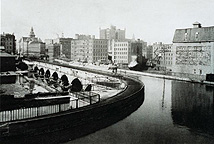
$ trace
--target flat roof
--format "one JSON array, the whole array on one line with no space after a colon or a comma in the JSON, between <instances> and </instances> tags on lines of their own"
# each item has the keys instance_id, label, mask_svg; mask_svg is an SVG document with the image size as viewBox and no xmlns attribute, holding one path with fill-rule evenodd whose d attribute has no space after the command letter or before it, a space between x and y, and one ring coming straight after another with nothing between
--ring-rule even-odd
<instances>
[{"instance_id":1,"label":"flat roof","mask_svg":"<svg viewBox=\"0 0 214 144\"><path fill-rule=\"evenodd\" d=\"M0 50L0 57L15 57L17 56L13 55L7 53Z\"/></svg>"}]
</instances>

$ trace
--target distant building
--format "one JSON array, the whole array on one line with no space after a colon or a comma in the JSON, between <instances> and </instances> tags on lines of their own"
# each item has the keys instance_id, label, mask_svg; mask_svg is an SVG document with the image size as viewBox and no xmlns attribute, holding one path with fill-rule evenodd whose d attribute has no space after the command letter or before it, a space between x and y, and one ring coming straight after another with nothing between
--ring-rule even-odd
<instances>
[{"instance_id":1,"label":"distant building","mask_svg":"<svg viewBox=\"0 0 214 144\"><path fill-rule=\"evenodd\" d=\"M63 56L63 55L68 59L72 59L71 54L71 42L73 38L68 38L60 37L56 39L53 39L53 43L56 43L60 45L60 55Z\"/></svg>"},{"instance_id":2,"label":"distant building","mask_svg":"<svg viewBox=\"0 0 214 144\"><path fill-rule=\"evenodd\" d=\"M55 58L59 58L60 56L60 44L54 43L48 43L50 44L46 44L46 48L47 52L46 54L48 55L49 59L49 61L53 61Z\"/></svg>"},{"instance_id":3,"label":"distant building","mask_svg":"<svg viewBox=\"0 0 214 144\"><path fill-rule=\"evenodd\" d=\"M146 52L145 57L146 58L150 60L153 58L153 49L152 45L150 45L146 47L146 51L145 54ZM144 57L144 54L143 55Z\"/></svg>"},{"instance_id":4,"label":"distant building","mask_svg":"<svg viewBox=\"0 0 214 144\"><path fill-rule=\"evenodd\" d=\"M153 60L152 58L153 62L155 62L156 63L158 67L165 69L167 69L171 71L172 67L172 61L173 57L172 48L172 44L165 44L161 42L157 42L159 43L155 43L152 45L153 53Z\"/></svg>"},{"instance_id":5,"label":"distant building","mask_svg":"<svg viewBox=\"0 0 214 144\"><path fill-rule=\"evenodd\" d=\"M132 61L132 57L135 56L137 57L137 60L140 64L142 61L142 45L143 47L142 41L138 40L139 41L114 41L113 39L112 44L112 59L113 63L119 64L118 65L118 66L123 68L127 68L129 63Z\"/></svg>"},{"instance_id":6,"label":"distant building","mask_svg":"<svg viewBox=\"0 0 214 144\"><path fill-rule=\"evenodd\" d=\"M196 22L194 23L193 24L193 28L177 29L176 29L173 40L173 44L172 48L173 54L173 66L172 68L173 72L192 74L202 75L211 74L209 73L214 74L214 26L208 27L202 27L200 23Z\"/></svg>"},{"instance_id":7,"label":"distant building","mask_svg":"<svg viewBox=\"0 0 214 144\"><path fill-rule=\"evenodd\" d=\"M110 40L114 39L115 40L124 41L125 39L125 28L124 30L116 29L116 26L111 26L110 28L104 29L100 29L100 39L106 39Z\"/></svg>"},{"instance_id":8,"label":"distant building","mask_svg":"<svg viewBox=\"0 0 214 144\"><path fill-rule=\"evenodd\" d=\"M108 55L107 48L108 50L107 44L108 40L104 39L94 39L94 37L88 36L87 37L82 35L81 37L75 37L79 39L75 39L71 40L71 59L75 61L88 62L92 63L99 62L107 62Z\"/></svg>"},{"instance_id":9,"label":"distant building","mask_svg":"<svg viewBox=\"0 0 214 144\"><path fill-rule=\"evenodd\" d=\"M41 55L45 55L45 43L43 43L41 39L36 37L35 36L33 29L33 27L32 27L30 32L29 37L22 37L19 41L19 53L26 56L35 56L40 57Z\"/></svg>"},{"instance_id":10,"label":"distant building","mask_svg":"<svg viewBox=\"0 0 214 144\"><path fill-rule=\"evenodd\" d=\"M1 33L1 46L4 46L5 50L5 52L6 52L10 54L15 54L16 52L16 44L15 35L13 34L7 34L3 33L2 35Z\"/></svg>"},{"instance_id":11,"label":"distant building","mask_svg":"<svg viewBox=\"0 0 214 144\"><path fill-rule=\"evenodd\" d=\"M95 39L95 35L87 35L75 34L75 39L77 39L81 40L82 38L82 40L87 39Z\"/></svg>"}]
</instances>

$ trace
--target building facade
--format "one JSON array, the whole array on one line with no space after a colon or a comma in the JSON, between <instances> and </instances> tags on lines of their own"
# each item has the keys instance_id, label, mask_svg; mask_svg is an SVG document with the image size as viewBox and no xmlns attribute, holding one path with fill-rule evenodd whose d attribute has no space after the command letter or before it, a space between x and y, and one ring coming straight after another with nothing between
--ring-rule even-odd
<instances>
[{"instance_id":1,"label":"building facade","mask_svg":"<svg viewBox=\"0 0 214 144\"><path fill-rule=\"evenodd\" d=\"M113 63L116 63L119 67L126 68L127 68L129 64L132 60L132 56L137 57L137 59L138 63L142 63L142 49L143 45L142 41L138 40L139 41L114 41L113 39L112 44L112 59Z\"/></svg>"},{"instance_id":2,"label":"building facade","mask_svg":"<svg viewBox=\"0 0 214 144\"><path fill-rule=\"evenodd\" d=\"M146 58L150 60L152 60L153 56L153 46L152 45L148 45L146 48L145 57ZM144 57L144 54L143 55Z\"/></svg>"},{"instance_id":3,"label":"building facade","mask_svg":"<svg viewBox=\"0 0 214 144\"><path fill-rule=\"evenodd\" d=\"M125 28L124 30L116 29L116 26L111 26L110 28L104 29L100 29L100 39L106 39L110 40L114 39L115 40L124 41L125 39Z\"/></svg>"},{"instance_id":4,"label":"building facade","mask_svg":"<svg viewBox=\"0 0 214 144\"><path fill-rule=\"evenodd\" d=\"M180 29L176 29L173 40L173 44L172 48L173 54L173 64L172 71L175 72L180 73L184 73L198 75L214 74L214 26L208 27L202 27L200 23L197 22L193 24L193 28Z\"/></svg>"},{"instance_id":5,"label":"building facade","mask_svg":"<svg viewBox=\"0 0 214 144\"><path fill-rule=\"evenodd\" d=\"M9 53L10 54L15 54L16 52L16 42L15 35L13 34L7 34L3 33L2 35L1 33L1 46L4 46L5 50L5 52Z\"/></svg>"},{"instance_id":6,"label":"building facade","mask_svg":"<svg viewBox=\"0 0 214 144\"><path fill-rule=\"evenodd\" d=\"M93 39L96 37L86 36L88 37L81 35L81 37L75 37L79 39L73 39L71 42L71 60L76 61L87 62L91 63L100 62L107 62L108 54L108 40L104 39Z\"/></svg>"},{"instance_id":7,"label":"building facade","mask_svg":"<svg viewBox=\"0 0 214 144\"><path fill-rule=\"evenodd\" d=\"M61 55L60 53L61 56L65 56L65 58L70 59L72 59L71 54L71 42L73 38L68 38L60 37L62 38L53 39L53 43L56 43L60 45L60 51Z\"/></svg>"},{"instance_id":8,"label":"building facade","mask_svg":"<svg viewBox=\"0 0 214 144\"><path fill-rule=\"evenodd\" d=\"M155 64L160 68L171 71L172 69L173 54L172 49L172 44L165 44L161 42L157 42L152 45L153 53L153 59L152 59Z\"/></svg>"},{"instance_id":9,"label":"building facade","mask_svg":"<svg viewBox=\"0 0 214 144\"><path fill-rule=\"evenodd\" d=\"M54 43L53 44L53 40L48 41L50 40L45 40L46 48L46 54L48 55L49 59L49 61L52 61L50 62L54 61L55 58L60 58L60 44Z\"/></svg>"},{"instance_id":10,"label":"building facade","mask_svg":"<svg viewBox=\"0 0 214 144\"><path fill-rule=\"evenodd\" d=\"M33 56L40 57L41 55L45 55L45 43L43 43L41 39L36 37L32 26L29 36L30 37L22 37L19 41L19 50L18 50L20 54L27 56Z\"/></svg>"}]
</instances>

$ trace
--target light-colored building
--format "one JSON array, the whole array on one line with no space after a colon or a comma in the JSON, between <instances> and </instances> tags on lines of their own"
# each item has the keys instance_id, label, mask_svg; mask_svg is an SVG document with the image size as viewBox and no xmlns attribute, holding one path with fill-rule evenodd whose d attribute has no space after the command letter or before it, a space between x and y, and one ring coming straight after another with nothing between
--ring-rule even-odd
<instances>
[{"instance_id":1,"label":"light-colored building","mask_svg":"<svg viewBox=\"0 0 214 144\"><path fill-rule=\"evenodd\" d=\"M33 55L38 56L42 54L43 55L45 55L45 43L43 43L41 39L36 37L35 36L33 29L33 27L32 27L30 32L29 37L22 37L19 41L19 53L23 55Z\"/></svg>"},{"instance_id":2,"label":"light-colored building","mask_svg":"<svg viewBox=\"0 0 214 144\"><path fill-rule=\"evenodd\" d=\"M46 43L34 41L30 41L28 45L28 55L30 56L34 55L35 56L40 57L40 55L43 55L43 57L46 53L45 47L46 49L45 44Z\"/></svg>"},{"instance_id":3,"label":"light-colored building","mask_svg":"<svg viewBox=\"0 0 214 144\"><path fill-rule=\"evenodd\" d=\"M100 27L100 39L104 39L113 40L111 39L122 41L126 40L125 39L125 28L124 30L118 29L116 29L116 26L110 26L112 27L105 29L101 29Z\"/></svg>"},{"instance_id":4,"label":"light-colored building","mask_svg":"<svg viewBox=\"0 0 214 144\"><path fill-rule=\"evenodd\" d=\"M194 23L193 24L193 28L177 29L176 29L173 40L173 44L172 48L173 54L173 62L172 71L175 72L180 73L184 73L198 75L214 74L214 26L206 27L202 27L200 23L196 22Z\"/></svg>"},{"instance_id":5,"label":"light-colored building","mask_svg":"<svg viewBox=\"0 0 214 144\"><path fill-rule=\"evenodd\" d=\"M126 68L127 68L129 64L132 60L133 55L134 56L137 57L137 62L141 64L142 64L142 49L143 45L142 41L138 40L139 41L114 41L113 39L112 44L112 59L113 63L116 63L119 67Z\"/></svg>"},{"instance_id":6,"label":"light-colored building","mask_svg":"<svg viewBox=\"0 0 214 144\"><path fill-rule=\"evenodd\" d=\"M112 59L113 63L115 63L119 65L121 67L127 67L129 63L131 60L131 42L129 41L122 42L116 41L112 41L113 48L112 49Z\"/></svg>"},{"instance_id":7,"label":"light-colored building","mask_svg":"<svg viewBox=\"0 0 214 144\"><path fill-rule=\"evenodd\" d=\"M87 36L87 37L82 35L79 39L75 39L71 40L71 59L75 61L88 62L92 63L99 62L107 62L108 54L108 40L104 39L93 39L96 38L92 36L92 37Z\"/></svg>"}]
</instances>

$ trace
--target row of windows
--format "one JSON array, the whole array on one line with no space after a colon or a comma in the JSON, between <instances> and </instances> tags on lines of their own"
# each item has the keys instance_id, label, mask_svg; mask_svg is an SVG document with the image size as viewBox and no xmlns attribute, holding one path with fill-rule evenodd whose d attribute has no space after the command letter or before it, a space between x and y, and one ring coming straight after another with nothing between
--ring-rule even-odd
<instances>
[{"instance_id":1,"label":"row of windows","mask_svg":"<svg viewBox=\"0 0 214 144\"><path fill-rule=\"evenodd\" d=\"M94 56L107 56L107 54L105 53L94 53Z\"/></svg>"},{"instance_id":2,"label":"row of windows","mask_svg":"<svg viewBox=\"0 0 214 144\"><path fill-rule=\"evenodd\" d=\"M130 49L127 48L114 48L115 51L126 51L131 49L129 48Z\"/></svg>"},{"instance_id":3,"label":"row of windows","mask_svg":"<svg viewBox=\"0 0 214 144\"><path fill-rule=\"evenodd\" d=\"M172 61L164 61L161 63L168 65L172 65Z\"/></svg>"},{"instance_id":4,"label":"row of windows","mask_svg":"<svg viewBox=\"0 0 214 144\"><path fill-rule=\"evenodd\" d=\"M95 39L94 43L107 43L107 41L96 41Z\"/></svg>"},{"instance_id":5,"label":"row of windows","mask_svg":"<svg viewBox=\"0 0 214 144\"><path fill-rule=\"evenodd\" d=\"M126 60L114 60L114 63L128 63L128 61Z\"/></svg>"},{"instance_id":6,"label":"row of windows","mask_svg":"<svg viewBox=\"0 0 214 144\"><path fill-rule=\"evenodd\" d=\"M127 54L129 53L127 52L114 52L115 55L120 54L128 55Z\"/></svg>"},{"instance_id":7,"label":"row of windows","mask_svg":"<svg viewBox=\"0 0 214 144\"><path fill-rule=\"evenodd\" d=\"M113 46L128 46L129 45L130 47L130 44L126 44L128 43L124 44L116 44Z\"/></svg>"},{"instance_id":8,"label":"row of windows","mask_svg":"<svg viewBox=\"0 0 214 144\"><path fill-rule=\"evenodd\" d=\"M114 56L115 59L127 59L129 57L125 56Z\"/></svg>"}]
</instances>

